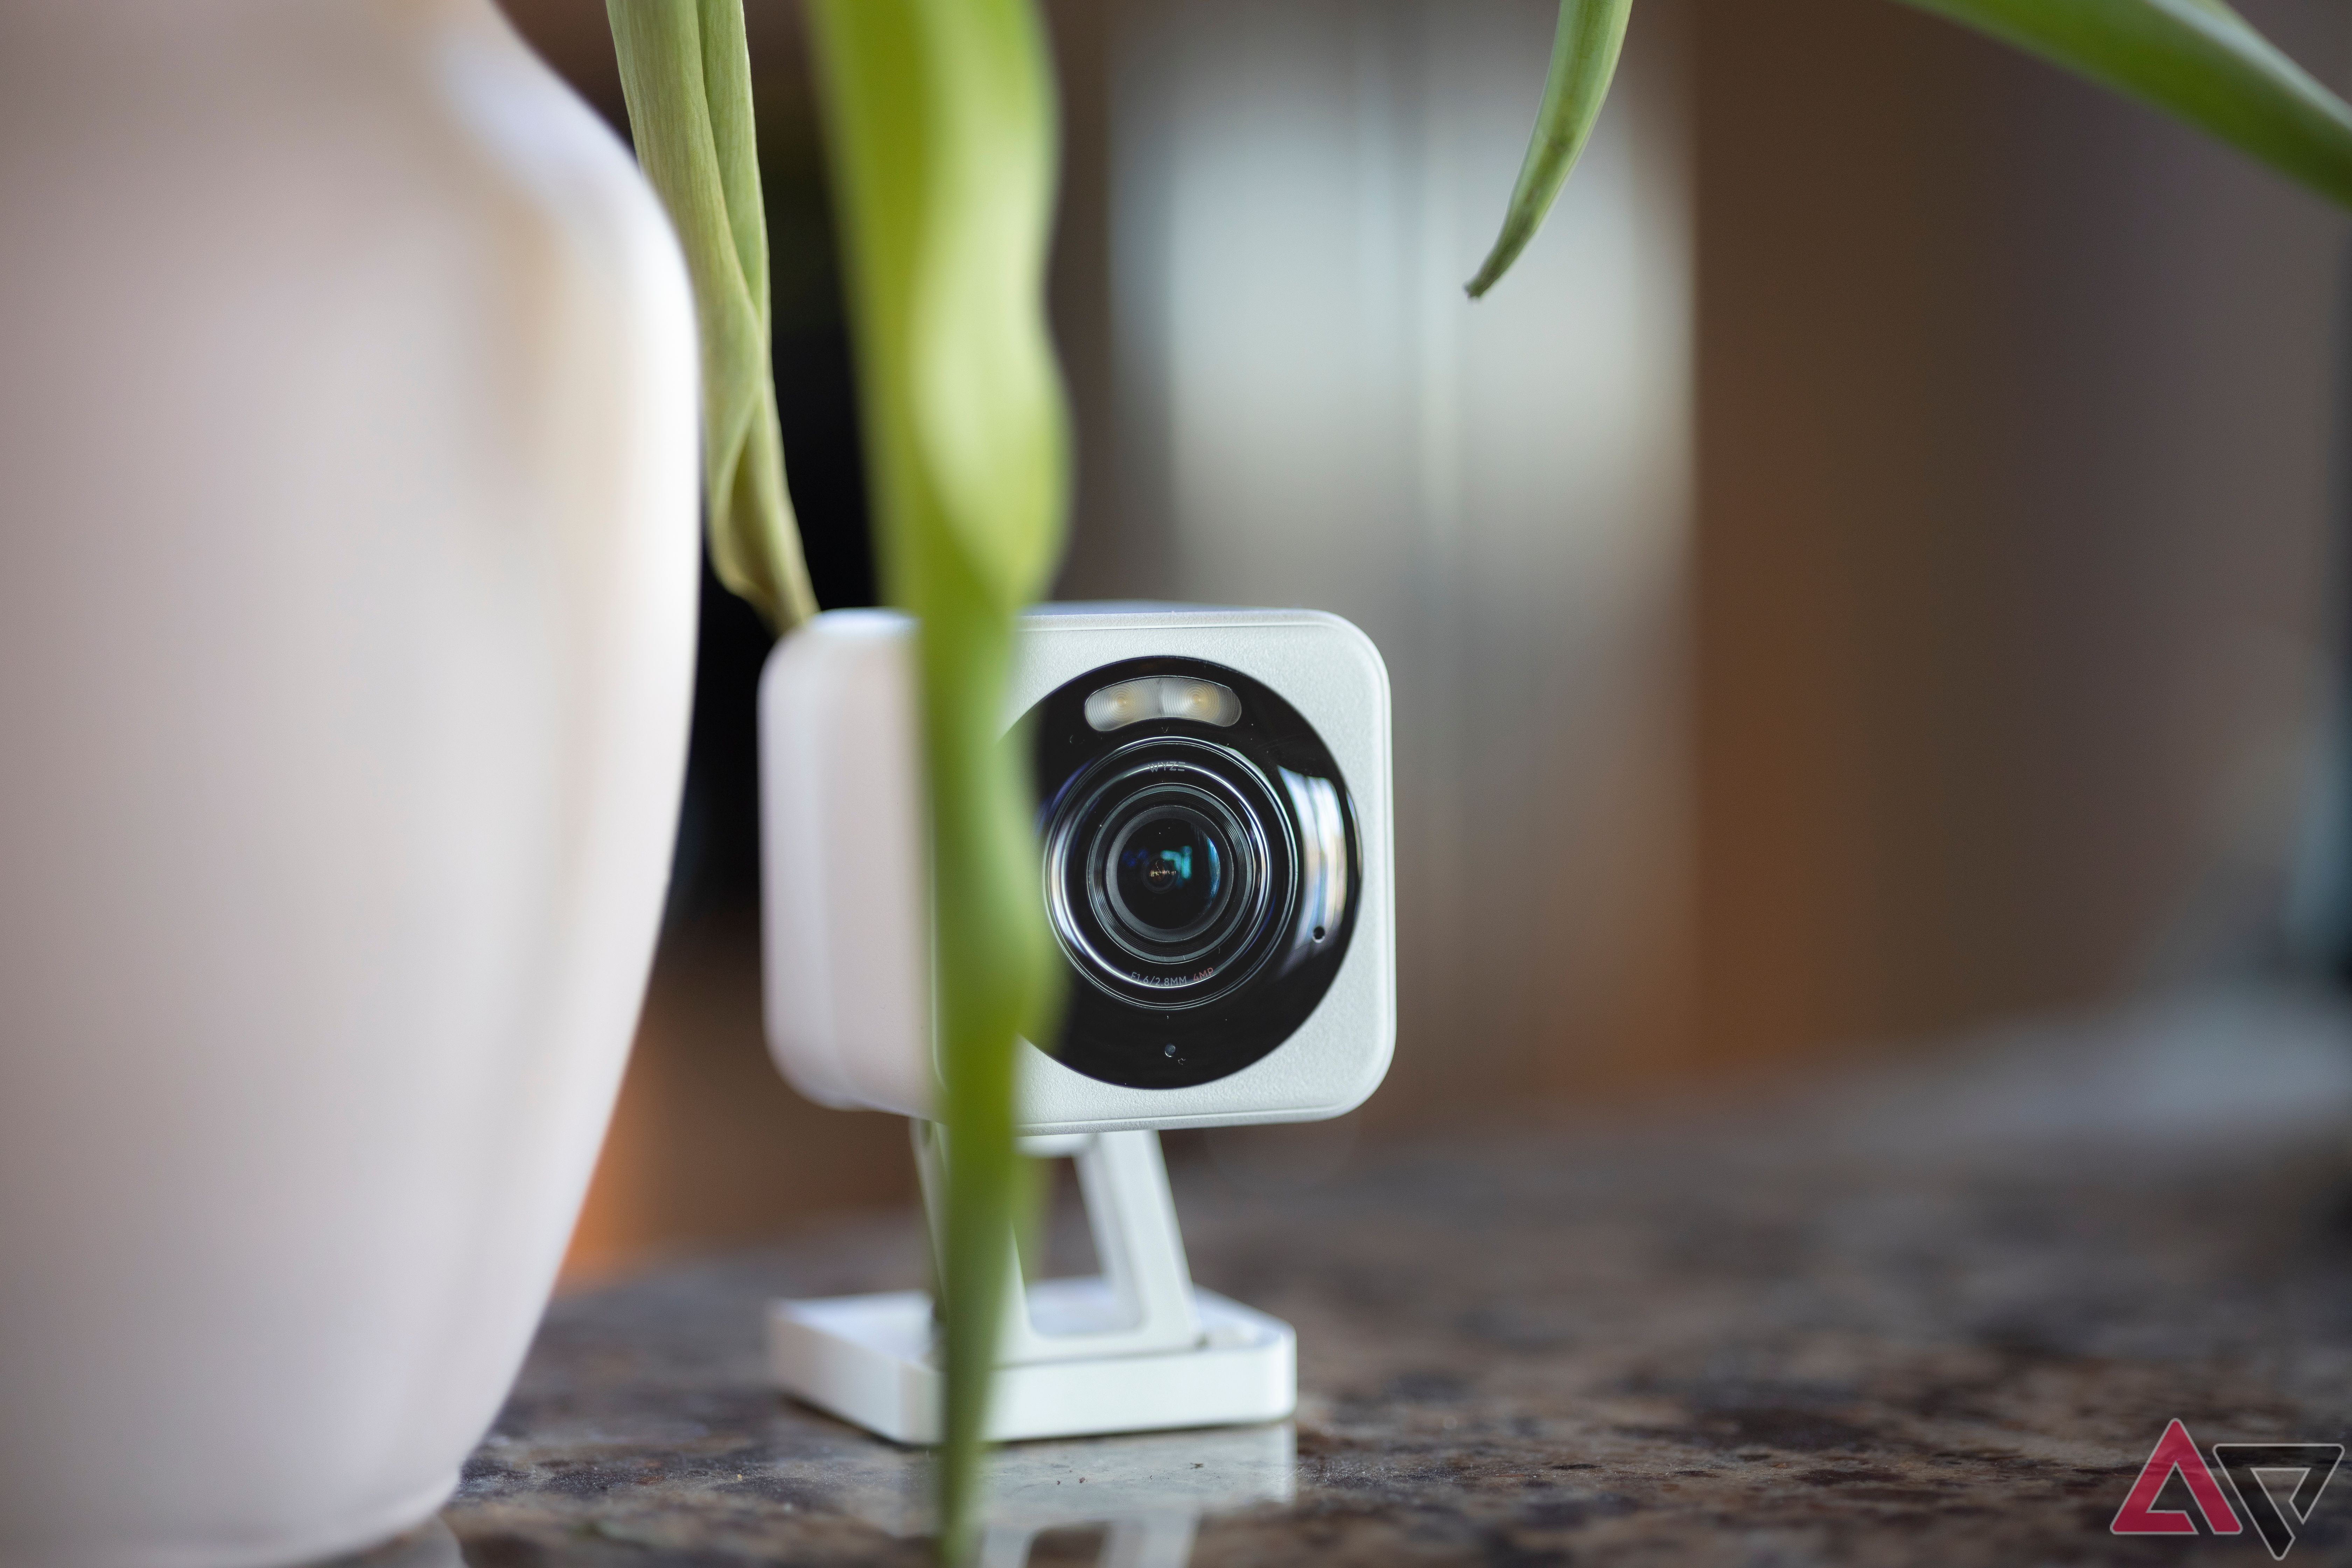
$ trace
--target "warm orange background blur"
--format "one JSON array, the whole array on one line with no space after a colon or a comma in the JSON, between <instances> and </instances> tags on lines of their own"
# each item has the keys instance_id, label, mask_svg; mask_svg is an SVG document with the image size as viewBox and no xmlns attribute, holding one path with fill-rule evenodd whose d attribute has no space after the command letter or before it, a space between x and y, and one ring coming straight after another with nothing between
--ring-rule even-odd
<instances>
[{"instance_id":1,"label":"warm orange background blur","mask_svg":"<svg viewBox=\"0 0 2352 1568\"><path fill-rule=\"evenodd\" d=\"M1509 721L1634 756L1632 773L1578 763L1556 801L1536 768L1497 783L1424 738L1500 722L1476 649L1455 685L1424 671L1421 652L1491 613L1472 586L1388 635L1381 584L1281 581L1279 597L1330 602L1380 636L1398 673L1401 800L1448 831L1402 844L1403 1028L1393 1078L1362 1117L1366 1138L1428 1123L1514 1118L1920 1039L2268 959L2294 851L2314 719L2329 694L2335 562L2327 530L2341 220L2315 201L2147 114L1884 0L1646 0L1628 41L1626 103L1601 134L1634 136L1689 246L1688 338L1658 340L1689 374L1686 501L1639 634L1594 644L1587 685L1538 685ZM756 918L737 890L679 912L666 939L620 1112L572 1255L577 1279L912 1194L901 1126L801 1103L770 1068L759 1037ZM1066 591L1141 596L1219 579L1184 555L1137 444L1112 239L1139 161L1122 149L1166 53L1234 15L1203 0L1065 0L1053 5L1070 146L1055 295L1082 441L1080 499ZM1539 0L1298 0L1257 60L1329 37L1331 58L1410 70L1430 30L1486 14L1531 110L1550 15ZM810 90L793 8L754 1L751 20L780 262L829 288ZM618 89L595 0L508 0L523 28L592 100L617 118ZM2320 0L2271 0L2253 18L2324 78L2352 58L2352 16ZM1522 614L1537 647L1548 623L1541 584ZM796 493L825 457L792 448ZM1591 617L1587 601L1560 599L1552 619ZM1475 195L1507 189L1514 155Z\"/></svg>"}]
</instances>

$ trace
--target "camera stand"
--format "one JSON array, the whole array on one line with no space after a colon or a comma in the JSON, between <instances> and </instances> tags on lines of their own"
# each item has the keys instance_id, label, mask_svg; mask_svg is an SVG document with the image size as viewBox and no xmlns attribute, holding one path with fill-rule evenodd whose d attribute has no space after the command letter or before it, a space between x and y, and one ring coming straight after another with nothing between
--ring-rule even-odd
<instances>
[{"instance_id":1,"label":"camera stand","mask_svg":"<svg viewBox=\"0 0 2352 1568\"><path fill-rule=\"evenodd\" d=\"M996 1441L1255 1423L1286 1417L1296 1404L1296 1334L1280 1321L1192 1286L1156 1132L1133 1131L1022 1140L1024 1154L1075 1159L1102 1277L1024 1283L1017 1254L1013 1261L987 1436ZM941 1379L931 1298L922 1291L770 1303L767 1342L771 1371L785 1392L898 1443L930 1444L939 1439ZM945 1197L937 1128L917 1121L912 1131L936 1241Z\"/></svg>"}]
</instances>

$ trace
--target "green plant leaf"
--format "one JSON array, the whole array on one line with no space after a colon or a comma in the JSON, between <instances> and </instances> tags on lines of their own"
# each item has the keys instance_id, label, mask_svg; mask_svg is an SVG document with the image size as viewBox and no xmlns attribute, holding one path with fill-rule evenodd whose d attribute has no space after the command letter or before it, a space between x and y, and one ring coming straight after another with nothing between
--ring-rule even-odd
<instances>
[{"instance_id":1,"label":"green plant leaf","mask_svg":"<svg viewBox=\"0 0 2352 1568\"><path fill-rule=\"evenodd\" d=\"M2352 205L2352 110L2270 43L2220 0L1904 0L1916 7L1979 30L2195 125L2340 205Z\"/></svg>"},{"instance_id":2,"label":"green plant leaf","mask_svg":"<svg viewBox=\"0 0 2352 1568\"><path fill-rule=\"evenodd\" d=\"M950 527L1003 607L1016 611L1043 591L1058 554L1067 458L1062 388L1042 307L1055 174L1054 98L1035 26L1023 6L965 4L933 6L934 127L927 229L953 242L926 245L909 310L911 394L916 429Z\"/></svg>"},{"instance_id":3,"label":"green plant leaf","mask_svg":"<svg viewBox=\"0 0 2352 1568\"><path fill-rule=\"evenodd\" d=\"M606 0L637 155L677 230L693 284L701 348L705 488L712 563L721 583L759 609L773 629L787 630L816 613L785 478L772 376L767 237L756 150L749 62L740 0Z\"/></svg>"},{"instance_id":4,"label":"green plant leaf","mask_svg":"<svg viewBox=\"0 0 2352 1568\"><path fill-rule=\"evenodd\" d=\"M1059 970L1044 921L1030 786L1016 748L998 743L1018 610L1044 591L1059 548L1067 483L1066 416L1044 314L1044 276L1058 127L1041 24L1028 0L814 0L809 8L842 232L880 561L888 598L917 616L935 886L937 1010L947 1130L944 1234L940 1246L946 1385L940 1505L942 1553L959 1561L972 1545L980 1448L1024 1184L1013 1144L1013 1094L1017 1038L1051 1013Z\"/></svg>"},{"instance_id":5,"label":"green plant leaf","mask_svg":"<svg viewBox=\"0 0 2352 1568\"><path fill-rule=\"evenodd\" d=\"M1991 36L2196 126L2342 205L2352 206L2352 109L2260 35L2223 0L1901 0L1908 5ZM1482 296L1506 271L1537 231L1588 137L1611 83L1626 16L1626 0L1563 0L1546 89L1536 128L1496 242L1467 291Z\"/></svg>"},{"instance_id":6,"label":"green plant leaf","mask_svg":"<svg viewBox=\"0 0 2352 1568\"><path fill-rule=\"evenodd\" d=\"M1545 89L1536 124L1496 240L1465 290L1474 299L1482 297L1499 280L1537 232L1590 138L1615 72L1631 9L1630 0L1562 0Z\"/></svg>"}]
</instances>

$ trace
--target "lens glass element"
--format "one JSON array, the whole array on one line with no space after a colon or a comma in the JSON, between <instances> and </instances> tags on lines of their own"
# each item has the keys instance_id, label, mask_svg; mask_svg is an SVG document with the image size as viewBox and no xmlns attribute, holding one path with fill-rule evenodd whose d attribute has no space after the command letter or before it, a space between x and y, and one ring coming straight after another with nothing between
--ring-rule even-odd
<instances>
[{"instance_id":1,"label":"lens glass element","mask_svg":"<svg viewBox=\"0 0 2352 1568\"><path fill-rule=\"evenodd\" d=\"M1230 750L1187 738L1156 737L1119 748L1080 774L1054 805L1045 836L1047 902L1056 932L1082 975L1114 994L1152 1009L1181 1009L1200 1005L1240 984L1264 963L1296 903L1296 839L1261 769Z\"/></svg>"},{"instance_id":2,"label":"lens glass element","mask_svg":"<svg viewBox=\"0 0 2352 1568\"><path fill-rule=\"evenodd\" d=\"M1110 848L1108 888L1111 902L1122 923L1147 941L1181 942L1210 923L1223 906L1227 889L1225 869L1232 854L1223 832L1201 811L1187 804L1160 805L1134 816Z\"/></svg>"}]
</instances>

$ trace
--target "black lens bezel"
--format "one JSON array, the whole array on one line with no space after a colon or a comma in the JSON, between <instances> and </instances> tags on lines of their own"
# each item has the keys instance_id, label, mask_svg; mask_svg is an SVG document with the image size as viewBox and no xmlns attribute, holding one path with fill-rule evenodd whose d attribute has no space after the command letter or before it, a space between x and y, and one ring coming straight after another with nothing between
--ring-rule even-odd
<instances>
[{"instance_id":1,"label":"black lens bezel","mask_svg":"<svg viewBox=\"0 0 2352 1568\"><path fill-rule=\"evenodd\" d=\"M1273 786L1248 758L1232 748L1192 734L1136 735L1096 758L1065 784L1042 831L1049 920L1078 978L1111 995L1156 1012L1175 1012L1209 1005L1240 986L1274 953L1293 900L1298 849ZM1158 942L1133 928L1123 931L1104 885L1111 830L1128 817L1179 798L1224 821L1237 889L1200 942Z\"/></svg>"},{"instance_id":2,"label":"black lens bezel","mask_svg":"<svg viewBox=\"0 0 2352 1568\"><path fill-rule=\"evenodd\" d=\"M1048 910L1070 978L1061 1028L1049 1047L1063 1063L1098 1080L1136 1088L1177 1088L1213 1081L1258 1061L1291 1037L1322 1001L1346 956L1361 894L1361 858L1353 801L1330 750L1295 708L1262 682L1223 665L1192 659L1150 657L1099 667L1057 689L1032 709L1024 721L1035 763ZM1265 895L1240 949L1226 952L1210 984L1171 986L1120 970L1086 928L1070 893L1082 880L1087 825L1104 817L1106 787L1152 765L1181 771L1213 764L1220 784L1246 804L1264 839ZM1086 722L1085 698L1107 685L1155 674L1209 679L1235 691L1242 717L1231 727L1161 717L1102 733ZM1328 854L1303 853L1300 784L1328 785L1344 825L1344 868L1324 866ZM1324 876L1344 878L1344 909L1333 927L1312 925L1304 911L1318 895L1302 880L1318 865Z\"/></svg>"}]
</instances>

